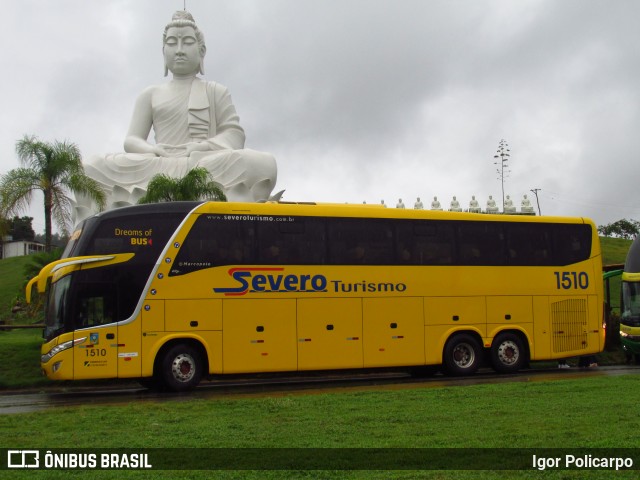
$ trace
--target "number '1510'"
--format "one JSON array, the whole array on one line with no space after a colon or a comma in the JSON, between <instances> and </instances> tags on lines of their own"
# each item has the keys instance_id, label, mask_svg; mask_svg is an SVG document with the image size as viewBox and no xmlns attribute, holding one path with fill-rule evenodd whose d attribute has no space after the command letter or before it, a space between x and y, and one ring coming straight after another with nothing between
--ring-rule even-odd
<instances>
[{"instance_id":1,"label":"number '1510'","mask_svg":"<svg viewBox=\"0 0 640 480\"><path fill-rule=\"evenodd\" d=\"M556 284L558 289L587 289L589 286L589 278L587 272L554 272L556 279Z\"/></svg>"}]
</instances>

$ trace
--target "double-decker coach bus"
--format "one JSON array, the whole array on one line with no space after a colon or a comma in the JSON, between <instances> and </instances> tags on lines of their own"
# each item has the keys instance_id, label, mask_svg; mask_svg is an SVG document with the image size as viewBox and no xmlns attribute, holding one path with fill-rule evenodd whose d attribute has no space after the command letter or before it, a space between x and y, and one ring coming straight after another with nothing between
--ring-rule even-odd
<instances>
[{"instance_id":1,"label":"double-decker coach bus","mask_svg":"<svg viewBox=\"0 0 640 480\"><path fill-rule=\"evenodd\" d=\"M473 374L485 359L499 372L514 372L532 361L598 353L604 347L602 265L596 226L586 219L423 211L364 206L267 203L257 204L176 202L127 207L95 215L79 225L60 260L45 267L26 289L29 296L33 284L48 296L41 364L46 375L52 379L136 378L174 390L192 389L205 375L392 367L440 366L453 375Z\"/></svg>"}]
</instances>

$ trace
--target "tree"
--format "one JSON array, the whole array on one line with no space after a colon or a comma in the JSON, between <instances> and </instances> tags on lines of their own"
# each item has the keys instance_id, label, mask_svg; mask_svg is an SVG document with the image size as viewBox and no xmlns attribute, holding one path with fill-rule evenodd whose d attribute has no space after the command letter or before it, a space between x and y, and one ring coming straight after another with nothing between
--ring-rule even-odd
<instances>
[{"instance_id":1,"label":"tree","mask_svg":"<svg viewBox=\"0 0 640 480\"><path fill-rule=\"evenodd\" d=\"M598 226L598 232L605 237L617 237L625 239L634 239L640 232L640 222L633 220L622 219L615 222L602 226Z\"/></svg>"},{"instance_id":2,"label":"tree","mask_svg":"<svg viewBox=\"0 0 640 480\"><path fill-rule=\"evenodd\" d=\"M1 211L0 212L0 245L4 241L5 237L8 233L10 228L10 221L5 218Z\"/></svg>"},{"instance_id":3,"label":"tree","mask_svg":"<svg viewBox=\"0 0 640 480\"><path fill-rule=\"evenodd\" d=\"M163 174L159 174L153 177L148 184L146 195L141 198L138 203L152 203L190 200L194 201L207 199L221 201L226 201L226 197L221 189L219 184L211 180L211 176L208 170L200 166L189 171L184 177L175 179Z\"/></svg>"},{"instance_id":4,"label":"tree","mask_svg":"<svg viewBox=\"0 0 640 480\"><path fill-rule=\"evenodd\" d=\"M32 241L35 237L35 233L32 226L33 217L25 216L22 217L14 216L12 220L9 222L9 226L8 235L10 235L14 241L23 240L27 240Z\"/></svg>"},{"instance_id":5,"label":"tree","mask_svg":"<svg viewBox=\"0 0 640 480\"><path fill-rule=\"evenodd\" d=\"M510 172L508 163L510 155L510 151L509 146L503 138L499 143L499 146L494 159L497 160L493 163L498 166L497 169L498 178L501 182L502 194L502 200L503 212L505 202L504 185L505 179Z\"/></svg>"},{"instance_id":6,"label":"tree","mask_svg":"<svg viewBox=\"0 0 640 480\"><path fill-rule=\"evenodd\" d=\"M51 239L52 249L56 249L52 247L64 248L67 244L69 240L69 235L61 235L58 233L53 233ZM36 242L45 243L45 238L43 234L36 234L34 238Z\"/></svg>"},{"instance_id":7,"label":"tree","mask_svg":"<svg viewBox=\"0 0 640 480\"><path fill-rule=\"evenodd\" d=\"M44 196L45 244L47 250L51 249L52 219L65 235L68 231L71 220L71 199L67 193L84 194L95 202L101 211L105 207L105 194L99 184L84 173L80 149L74 143L55 141L51 143L40 141L34 136L25 135L16 145L16 151L23 167L10 171L0 179L0 197L2 201L2 212L6 215L18 213L28 207L34 191L41 190Z\"/></svg>"}]
</instances>

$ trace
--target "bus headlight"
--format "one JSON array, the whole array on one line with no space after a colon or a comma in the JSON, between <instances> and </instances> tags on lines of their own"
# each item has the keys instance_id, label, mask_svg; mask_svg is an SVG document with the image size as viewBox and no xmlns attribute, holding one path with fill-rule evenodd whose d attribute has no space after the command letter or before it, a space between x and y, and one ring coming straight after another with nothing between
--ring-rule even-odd
<instances>
[{"instance_id":1,"label":"bus headlight","mask_svg":"<svg viewBox=\"0 0 640 480\"><path fill-rule=\"evenodd\" d=\"M636 342L640 341L640 335L633 335L628 333L621 330L620 332L620 336L625 339L629 341L633 341Z\"/></svg>"},{"instance_id":2,"label":"bus headlight","mask_svg":"<svg viewBox=\"0 0 640 480\"><path fill-rule=\"evenodd\" d=\"M47 353L41 356L41 363L46 363L57 354L74 346L82 343L86 341L87 337L82 337L84 338L79 338L74 340L70 340L61 344L55 346Z\"/></svg>"}]
</instances>

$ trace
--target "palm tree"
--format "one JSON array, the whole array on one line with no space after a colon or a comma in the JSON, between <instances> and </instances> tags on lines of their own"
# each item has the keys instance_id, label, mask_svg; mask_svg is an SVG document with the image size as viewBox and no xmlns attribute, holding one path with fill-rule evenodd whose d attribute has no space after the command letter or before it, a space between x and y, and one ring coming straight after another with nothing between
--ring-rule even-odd
<instances>
[{"instance_id":1,"label":"palm tree","mask_svg":"<svg viewBox=\"0 0 640 480\"><path fill-rule=\"evenodd\" d=\"M101 211L105 205L105 194L99 184L84 173L80 149L73 143L55 141L51 143L40 141L34 136L25 135L16 145L16 151L23 167L9 171L0 178L0 193L2 212L5 216L18 213L29 206L34 190L43 191L44 199L45 231L45 246L47 251L51 249L52 219L64 234L67 234L71 221L72 201L67 192L83 194L92 199Z\"/></svg>"},{"instance_id":2,"label":"palm tree","mask_svg":"<svg viewBox=\"0 0 640 480\"><path fill-rule=\"evenodd\" d=\"M210 172L206 169L201 167L197 167L189 171L184 177L175 179L163 174L159 174L153 177L148 184L146 195L141 198L137 203L150 203L193 200L202 200L207 199L221 201L226 201L226 197L221 189L219 184L211 180Z\"/></svg>"}]
</instances>

